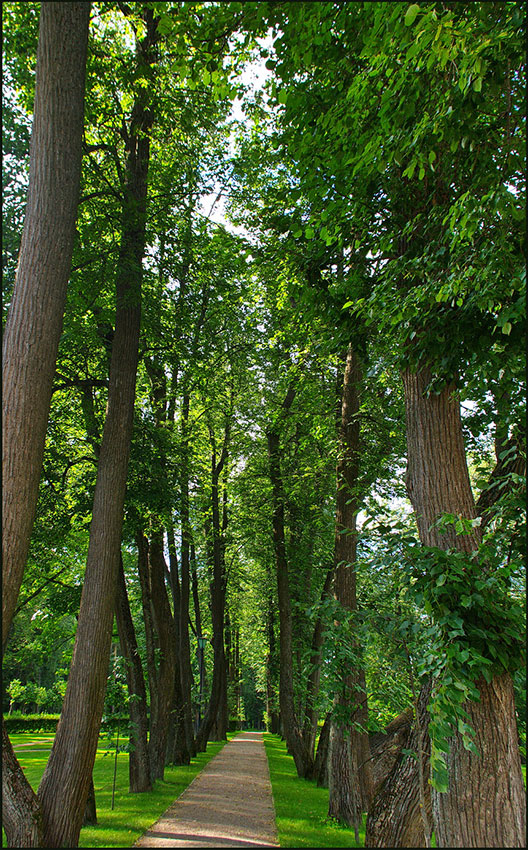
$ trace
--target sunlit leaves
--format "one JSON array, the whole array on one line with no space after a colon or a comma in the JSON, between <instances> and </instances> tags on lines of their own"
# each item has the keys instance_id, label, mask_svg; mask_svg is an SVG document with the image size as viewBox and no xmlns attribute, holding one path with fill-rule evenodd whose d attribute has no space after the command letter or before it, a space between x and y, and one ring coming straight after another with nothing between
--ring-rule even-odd
<instances>
[{"instance_id":1,"label":"sunlit leaves","mask_svg":"<svg viewBox=\"0 0 528 850\"><path fill-rule=\"evenodd\" d=\"M412 4L407 10L406 14L405 12L404 22L406 26L412 26L416 19L420 11L420 6L417 4Z\"/></svg>"}]
</instances>

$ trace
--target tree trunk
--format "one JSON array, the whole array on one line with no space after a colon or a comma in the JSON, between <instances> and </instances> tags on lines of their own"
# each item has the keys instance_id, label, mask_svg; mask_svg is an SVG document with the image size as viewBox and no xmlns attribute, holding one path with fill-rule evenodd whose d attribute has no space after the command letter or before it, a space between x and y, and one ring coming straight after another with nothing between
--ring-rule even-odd
<instances>
[{"instance_id":1,"label":"tree trunk","mask_svg":"<svg viewBox=\"0 0 528 850\"><path fill-rule=\"evenodd\" d=\"M79 191L88 28L91 4L79 2L51 2L42 4L39 25L33 126L31 140L28 197L14 289L3 339L3 476L2 481L3 555L2 652L5 647L18 597L26 562L36 507L52 388L72 258Z\"/></svg>"},{"instance_id":2,"label":"tree trunk","mask_svg":"<svg viewBox=\"0 0 528 850\"><path fill-rule=\"evenodd\" d=\"M116 620L122 654L125 660L127 684L129 697L130 728L129 773L129 791L134 794L152 790L148 744L148 724L146 691L143 670L129 605L122 560L120 556L116 605Z\"/></svg>"},{"instance_id":3,"label":"tree trunk","mask_svg":"<svg viewBox=\"0 0 528 850\"><path fill-rule=\"evenodd\" d=\"M93 774L90 781L89 789L83 820L83 826L93 825L97 825L97 815L95 794L95 790L93 780Z\"/></svg>"},{"instance_id":4,"label":"tree trunk","mask_svg":"<svg viewBox=\"0 0 528 850\"><path fill-rule=\"evenodd\" d=\"M383 732L379 732L370 736L370 743L374 788L374 796L378 793L392 770L401 753L402 748L407 746L407 742L413 722L413 709L409 707L389 723Z\"/></svg>"},{"instance_id":5,"label":"tree trunk","mask_svg":"<svg viewBox=\"0 0 528 850\"><path fill-rule=\"evenodd\" d=\"M375 796L367 817L365 847L392 847L396 848L429 846L425 833L420 798L420 773L418 759L401 751L386 779ZM414 721L410 727L406 726L408 733L403 748L418 753L420 737L422 746L424 775L423 792L427 822L431 825L431 792L428 780L429 768L430 741L427 731L429 718L427 707L431 692L430 679L421 689L417 707L419 722ZM419 725L421 736L417 733Z\"/></svg>"},{"instance_id":6,"label":"tree trunk","mask_svg":"<svg viewBox=\"0 0 528 850\"><path fill-rule=\"evenodd\" d=\"M355 668L346 671L340 683L340 692L336 695L337 711L333 712L330 740L329 773L329 816L348 826L359 823L362 811L368 809L373 795L373 782L368 733L356 731L355 722L366 727L367 719L365 676L358 663ZM347 612L353 612L357 609L355 568L357 543L356 520L358 508L359 443L360 431L359 420L361 369L359 361L350 343L348 349L342 389L342 403L339 430L339 455L337 467L334 597ZM349 639L358 656L361 648L354 635L350 634ZM340 717L345 713L351 713L346 729Z\"/></svg>"},{"instance_id":7,"label":"tree trunk","mask_svg":"<svg viewBox=\"0 0 528 850\"><path fill-rule=\"evenodd\" d=\"M211 469L211 493L212 521L211 530L212 544L210 548L212 560L211 610L213 636L213 673L210 700L197 736L197 751L205 751L206 745L220 712L221 728L215 730L216 740L224 740L227 732L224 706L227 700L227 685L226 662L224 644L224 623L227 580L225 569L225 533L227 526L227 517L225 510L222 522L220 516L219 482L221 473L227 461L230 436L230 421L227 417L225 426L223 443L218 463L217 459L215 437L211 426L209 430L212 448Z\"/></svg>"},{"instance_id":8,"label":"tree trunk","mask_svg":"<svg viewBox=\"0 0 528 850\"><path fill-rule=\"evenodd\" d=\"M6 834L7 848L43 847L43 831L41 806L37 796L33 791L26 778L15 755L5 727L4 721L2 721L2 824Z\"/></svg>"},{"instance_id":9,"label":"tree trunk","mask_svg":"<svg viewBox=\"0 0 528 850\"><path fill-rule=\"evenodd\" d=\"M174 693L176 654L176 633L165 585L166 566L163 554L163 539L161 530L151 534L149 550L149 572L154 626L159 652L159 663L157 667L155 679L156 699L154 706L151 701L149 749L151 766L151 780L163 779L167 748L168 734Z\"/></svg>"},{"instance_id":10,"label":"tree trunk","mask_svg":"<svg viewBox=\"0 0 528 850\"><path fill-rule=\"evenodd\" d=\"M173 600L174 618L174 631L176 643L175 652L174 691L167 745L166 764L185 765L190 763L191 753L187 743L187 736L185 724L180 665L180 604L181 589L178 574L178 564L173 527L170 523L167 529L170 569L169 576L171 592Z\"/></svg>"},{"instance_id":11,"label":"tree trunk","mask_svg":"<svg viewBox=\"0 0 528 850\"><path fill-rule=\"evenodd\" d=\"M316 702L319 691L321 672L321 654L323 642L323 621L320 615L315 624L312 637L310 656L310 671L306 687L305 714L302 735L306 747L313 759L317 731L318 713L316 706ZM327 573L321 595L321 603L329 596L334 574L334 565ZM314 761L313 775L308 778L315 776L316 767Z\"/></svg>"},{"instance_id":12,"label":"tree trunk","mask_svg":"<svg viewBox=\"0 0 528 850\"><path fill-rule=\"evenodd\" d=\"M519 750L512 677L506 673L494 677L489 684L482 679L477 682L481 701L468 703L464 706L468 714L467 722L476 732L474 741L479 751L479 757L464 749L459 738L452 742L447 761L449 780L448 792L441 794L433 791L433 814L437 847L525 847L526 805Z\"/></svg>"},{"instance_id":13,"label":"tree trunk","mask_svg":"<svg viewBox=\"0 0 528 850\"><path fill-rule=\"evenodd\" d=\"M45 842L48 846L77 846L95 756L104 701L116 593L126 481L133 420L141 309L142 260L144 255L147 182L149 155L149 131L153 118L147 107L147 92L143 91L135 104L131 121L131 134L128 138L127 181L123 214L123 225L116 283L116 318L111 360L107 409L98 467L86 568L73 656L62 712L53 746L39 790L44 812ZM157 23L150 10L146 10L147 33L140 47L143 62L157 38Z\"/></svg>"},{"instance_id":14,"label":"tree trunk","mask_svg":"<svg viewBox=\"0 0 528 850\"><path fill-rule=\"evenodd\" d=\"M448 761L449 791L443 795L433 791L434 824L437 846L506 847L525 846L525 794L521 768L511 676L505 673L494 677L489 685L479 682L481 701L465 704L481 755L465 751L459 733L451 740ZM444 534L433 524L445 512L473 520L477 514L468 474L458 403L453 384L446 386L440 393L425 395L431 376L430 369L424 368L417 372L405 371L402 376L405 396L408 452L407 488L415 513L421 541L425 545L443 548L454 547L467 552L475 551L480 541L480 531L475 527L470 535L457 535L452 527Z\"/></svg>"},{"instance_id":15,"label":"tree trunk","mask_svg":"<svg viewBox=\"0 0 528 850\"><path fill-rule=\"evenodd\" d=\"M313 774L318 787L328 787L329 781L329 772L328 768L329 758L329 744L331 724L331 712L327 712L320 735L316 754Z\"/></svg>"},{"instance_id":16,"label":"tree trunk","mask_svg":"<svg viewBox=\"0 0 528 850\"><path fill-rule=\"evenodd\" d=\"M279 713L277 709L278 703L276 691L277 685L277 664L276 651L275 628L274 603L272 589L272 567L271 562L267 557L266 562L267 577L269 584L267 596L267 619L268 653L266 659L266 711L268 716L269 730L274 734L279 734Z\"/></svg>"},{"instance_id":17,"label":"tree trunk","mask_svg":"<svg viewBox=\"0 0 528 850\"><path fill-rule=\"evenodd\" d=\"M191 544L190 560L192 589L195 617L196 633L197 637L203 637L203 632L200 603L198 589L198 581L196 563L195 547ZM205 658L205 650L198 642L197 655L199 671L199 697L198 720L198 727L201 720L203 707L202 702L203 698L203 694L206 689Z\"/></svg>"},{"instance_id":18,"label":"tree trunk","mask_svg":"<svg viewBox=\"0 0 528 850\"><path fill-rule=\"evenodd\" d=\"M189 634L190 580L190 558L191 536L189 509L189 445L188 422L190 398L186 392L183 399L182 410L182 455L180 480L181 492L181 556L180 560L181 572L179 626L179 657L181 688L182 706L187 749L192 757L196 754L196 744L193 730L191 696L191 658Z\"/></svg>"},{"instance_id":19,"label":"tree trunk","mask_svg":"<svg viewBox=\"0 0 528 850\"><path fill-rule=\"evenodd\" d=\"M300 730L294 706L292 639L292 620L291 601L284 529L284 497L280 465L280 441L278 432L270 429L267 433L270 477L272 485L273 522L273 539L277 571L277 580L279 611L279 697L281 720L288 748L294 759L299 777L309 776L313 769L313 759L307 749Z\"/></svg>"}]
</instances>

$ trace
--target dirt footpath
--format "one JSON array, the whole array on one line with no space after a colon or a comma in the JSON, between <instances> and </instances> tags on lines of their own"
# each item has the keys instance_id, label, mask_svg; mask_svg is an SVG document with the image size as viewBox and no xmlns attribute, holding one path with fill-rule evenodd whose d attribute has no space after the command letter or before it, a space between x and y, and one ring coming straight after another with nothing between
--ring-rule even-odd
<instances>
[{"instance_id":1,"label":"dirt footpath","mask_svg":"<svg viewBox=\"0 0 528 850\"><path fill-rule=\"evenodd\" d=\"M200 848L247 847L279 847L278 842L268 765L261 732L241 732L227 744L206 766L182 794L150 829L136 842L135 847L196 847Z\"/></svg>"}]
</instances>

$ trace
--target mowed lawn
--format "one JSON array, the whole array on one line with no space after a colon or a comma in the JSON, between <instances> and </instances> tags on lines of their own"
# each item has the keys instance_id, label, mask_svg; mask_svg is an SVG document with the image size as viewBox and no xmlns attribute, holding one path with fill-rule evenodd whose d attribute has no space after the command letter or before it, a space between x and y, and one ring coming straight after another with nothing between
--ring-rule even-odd
<instances>
[{"instance_id":1,"label":"mowed lawn","mask_svg":"<svg viewBox=\"0 0 528 850\"><path fill-rule=\"evenodd\" d=\"M100 739L93 773L98 822L97 826L84 827L81 831L79 846L84 848L99 847L105 848L130 847L145 830L149 828L174 800L179 796L213 756L222 748L224 742L208 743L207 752L198 754L188 766L166 767L164 782L156 782L153 792L132 795L128 791L128 753L118 752L114 811L111 810L115 755L115 740ZM10 735L17 757L31 786L36 790L45 768L54 736L49 733L27 733ZM5 836L2 833L2 846L6 847Z\"/></svg>"},{"instance_id":2,"label":"mowed lawn","mask_svg":"<svg viewBox=\"0 0 528 850\"><path fill-rule=\"evenodd\" d=\"M293 759L287 752L285 743L278 736L266 733L264 739L269 766L280 846L291 848L301 847L314 848L334 848L363 846L365 837L364 818L359 831L360 844L356 844L354 837L354 829L343 827L328 819L328 789L318 787L314 781L298 778Z\"/></svg>"}]
</instances>

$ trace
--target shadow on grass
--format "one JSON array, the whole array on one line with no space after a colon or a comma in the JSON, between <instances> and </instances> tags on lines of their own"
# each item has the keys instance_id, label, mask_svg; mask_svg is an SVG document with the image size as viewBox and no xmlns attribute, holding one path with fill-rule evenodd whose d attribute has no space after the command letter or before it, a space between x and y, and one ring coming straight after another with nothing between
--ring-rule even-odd
<instances>
[{"instance_id":1,"label":"shadow on grass","mask_svg":"<svg viewBox=\"0 0 528 850\"><path fill-rule=\"evenodd\" d=\"M326 848L355 847L354 830L340 825L328 819L328 789L318 787L314 781L298 778L293 759L286 751L286 745L278 736L265 733L264 739L270 772L280 846L291 848L301 847L314 848ZM365 829L363 821L360 831L360 846L364 845Z\"/></svg>"},{"instance_id":2,"label":"shadow on grass","mask_svg":"<svg viewBox=\"0 0 528 850\"><path fill-rule=\"evenodd\" d=\"M144 794L130 794L128 790L128 754L124 752L118 753L117 764L114 810L111 810L115 752L115 742L104 739L99 742L93 773L98 824L94 826L85 827L81 830L79 847L86 848L96 847L105 848L130 847L180 795L207 763L219 752L225 742L210 742L205 753L199 753L188 766L166 767L164 782L158 781L152 791ZM19 734L11 736L17 757L31 786L37 791L51 748L51 740L49 733L44 736ZM4 834L2 836L2 847L6 847Z\"/></svg>"}]
</instances>

